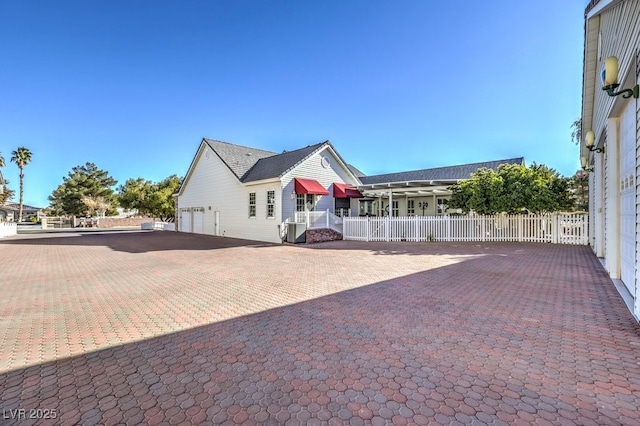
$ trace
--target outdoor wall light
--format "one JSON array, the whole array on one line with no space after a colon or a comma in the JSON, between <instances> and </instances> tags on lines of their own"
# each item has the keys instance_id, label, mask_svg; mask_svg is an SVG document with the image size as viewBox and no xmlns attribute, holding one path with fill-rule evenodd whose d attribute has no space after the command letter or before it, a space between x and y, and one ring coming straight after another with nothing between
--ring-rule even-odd
<instances>
[{"instance_id":1,"label":"outdoor wall light","mask_svg":"<svg viewBox=\"0 0 640 426\"><path fill-rule=\"evenodd\" d=\"M587 157L581 157L581 165L583 170L588 172L593 170L593 168L589 166L588 162Z\"/></svg>"},{"instance_id":2,"label":"outdoor wall light","mask_svg":"<svg viewBox=\"0 0 640 426\"><path fill-rule=\"evenodd\" d=\"M610 56L605 59L605 67L601 74L603 86L602 89L606 91L609 96L617 96L622 94L624 98L631 98L629 97L639 98L640 92L640 86L636 84L633 88L622 90L616 93L615 90L619 87L618 80L618 74L619 70L618 65L618 58L614 56Z\"/></svg>"},{"instance_id":3,"label":"outdoor wall light","mask_svg":"<svg viewBox=\"0 0 640 426\"><path fill-rule=\"evenodd\" d=\"M424 201L418 203L419 208L423 209L422 210L422 214L424 217L424 212L425 210L428 206L428 202Z\"/></svg>"},{"instance_id":4,"label":"outdoor wall light","mask_svg":"<svg viewBox=\"0 0 640 426\"><path fill-rule=\"evenodd\" d=\"M604 146L600 148L599 147L595 147L595 136L593 131L588 131L586 135L586 141L585 145L590 151L594 151L598 153L604 153Z\"/></svg>"}]
</instances>

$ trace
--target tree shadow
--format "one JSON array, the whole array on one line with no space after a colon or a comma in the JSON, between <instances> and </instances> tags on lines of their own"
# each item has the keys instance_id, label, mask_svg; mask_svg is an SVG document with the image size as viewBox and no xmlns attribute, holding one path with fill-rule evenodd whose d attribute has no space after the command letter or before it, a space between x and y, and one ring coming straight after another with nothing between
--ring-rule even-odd
<instances>
[{"instance_id":1,"label":"tree shadow","mask_svg":"<svg viewBox=\"0 0 640 426\"><path fill-rule=\"evenodd\" d=\"M370 251L377 255L454 255L458 254L473 255L523 255L544 248L554 247L561 250L561 245L554 245L547 243L499 242L423 242L407 241L375 242L353 241L338 240L311 244L302 244L295 246L306 249L321 250ZM588 246L572 246L584 248L588 250Z\"/></svg>"},{"instance_id":2,"label":"tree shadow","mask_svg":"<svg viewBox=\"0 0 640 426\"><path fill-rule=\"evenodd\" d=\"M241 239L197 234L190 234L167 231L125 231L104 229L106 230L65 233L55 232L43 234L23 234L13 238L0 240L0 245L40 245L45 246L49 245L68 246L105 246L117 251L132 253L141 253L157 251L182 250L212 250L239 247L252 247L256 248L277 246L277 244Z\"/></svg>"},{"instance_id":3,"label":"tree shadow","mask_svg":"<svg viewBox=\"0 0 640 426\"><path fill-rule=\"evenodd\" d=\"M565 249L562 259L555 250L545 250L525 265L507 257L475 257L462 262L212 324L0 374L1 404L4 410L32 409L55 410L59 424L74 424L183 422L192 423L281 423L350 418L411 422L517 422L519 412L527 411L529 421L538 417L552 423L563 422L569 412L574 422L634 424L639 418L629 407L640 406L640 365L629 361L640 356L640 349L619 342L640 342L640 326L632 319L593 253ZM607 371L617 371L614 388L603 375ZM19 420L4 417L7 424L19 424Z\"/></svg>"}]
</instances>

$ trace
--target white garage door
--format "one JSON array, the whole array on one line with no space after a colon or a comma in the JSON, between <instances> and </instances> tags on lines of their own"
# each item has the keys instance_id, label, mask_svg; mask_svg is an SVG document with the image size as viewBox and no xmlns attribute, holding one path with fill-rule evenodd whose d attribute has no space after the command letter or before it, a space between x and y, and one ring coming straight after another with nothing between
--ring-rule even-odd
<instances>
[{"instance_id":1,"label":"white garage door","mask_svg":"<svg viewBox=\"0 0 640 426\"><path fill-rule=\"evenodd\" d=\"M635 119L634 102L628 102L621 116L620 139L621 148L620 163L620 236L621 278L631 293L634 294L635 280L635 246L636 234L635 230L636 208L635 186L636 174L636 169L635 165L636 155Z\"/></svg>"},{"instance_id":2,"label":"white garage door","mask_svg":"<svg viewBox=\"0 0 640 426\"><path fill-rule=\"evenodd\" d=\"M201 234L204 233L204 208L194 208L193 211L193 233Z\"/></svg>"},{"instance_id":3,"label":"white garage door","mask_svg":"<svg viewBox=\"0 0 640 426\"><path fill-rule=\"evenodd\" d=\"M183 232L192 232L191 229L191 212L188 210L183 210L181 211L180 222L180 231Z\"/></svg>"}]
</instances>

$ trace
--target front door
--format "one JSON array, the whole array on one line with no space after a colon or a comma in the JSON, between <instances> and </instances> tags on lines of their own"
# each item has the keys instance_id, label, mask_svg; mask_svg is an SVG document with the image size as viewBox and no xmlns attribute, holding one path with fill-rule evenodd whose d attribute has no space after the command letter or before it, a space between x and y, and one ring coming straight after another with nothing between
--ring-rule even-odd
<instances>
[{"instance_id":1,"label":"front door","mask_svg":"<svg viewBox=\"0 0 640 426\"><path fill-rule=\"evenodd\" d=\"M191 227L191 213L189 209L185 209L181 211L180 224L180 231L183 232L192 232Z\"/></svg>"}]
</instances>

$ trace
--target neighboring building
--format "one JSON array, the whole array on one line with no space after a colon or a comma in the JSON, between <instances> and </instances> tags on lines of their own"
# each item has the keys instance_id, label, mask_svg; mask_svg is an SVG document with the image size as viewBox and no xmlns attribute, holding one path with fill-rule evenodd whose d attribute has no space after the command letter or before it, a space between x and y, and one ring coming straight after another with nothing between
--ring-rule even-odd
<instances>
[{"instance_id":1,"label":"neighboring building","mask_svg":"<svg viewBox=\"0 0 640 426\"><path fill-rule=\"evenodd\" d=\"M470 178L471 174L482 168L497 170L501 164L513 164L524 165L524 157L510 159L453 166L426 169L360 177L362 184L356 188L366 197L359 201L359 215L366 214L376 216L390 214L394 216L409 216L440 215L447 213L447 205L451 195L448 187L459 182Z\"/></svg>"},{"instance_id":2,"label":"neighboring building","mask_svg":"<svg viewBox=\"0 0 640 426\"><path fill-rule=\"evenodd\" d=\"M345 161L328 141L292 151L276 153L203 138L176 198L177 231L242 238L281 243L285 222L294 220L296 212L313 211L328 211L336 216L359 215L389 215L400 216L445 214L450 193L446 187L469 177L480 168L496 169L501 164L524 164L524 159L520 158L387 174L368 177Z\"/></svg>"},{"instance_id":3,"label":"neighboring building","mask_svg":"<svg viewBox=\"0 0 640 426\"><path fill-rule=\"evenodd\" d=\"M632 94L626 97L610 95L603 89L602 74L606 64L612 72L610 57L617 57L619 86L616 91L632 88L638 84L640 39L640 0L593 0L586 9L582 109L582 133L584 137L592 133L594 144L591 150L581 144L581 157L591 171L589 179L591 225L590 230L590 243L597 256L603 259L603 263L610 276L618 285L620 291L636 318L640 318L640 285L637 267L640 256L638 231L640 223L638 172L640 165L639 149L640 145L639 130L640 101Z\"/></svg>"},{"instance_id":4,"label":"neighboring building","mask_svg":"<svg viewBox=\"0 0 640 426\"><path fill-rule=\"evenodd\" d=\"M18 222L19 208L19 203L8 202L0 205L0 221ZM23 204L23 222L29 222L31 216L41 217L42 209L40 208L31 206Z\"/></svg>"}]
</instances>

